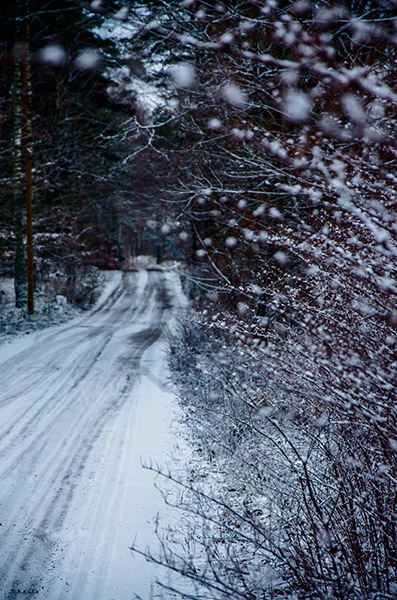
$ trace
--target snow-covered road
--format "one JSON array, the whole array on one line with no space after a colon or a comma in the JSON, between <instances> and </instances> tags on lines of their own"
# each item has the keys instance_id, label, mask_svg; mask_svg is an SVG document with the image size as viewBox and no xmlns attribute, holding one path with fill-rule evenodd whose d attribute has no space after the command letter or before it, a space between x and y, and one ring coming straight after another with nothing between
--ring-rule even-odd
<instances>
[{"instance_id":1,"label":"snow-covered road","mask_svg":"<svg viewBox=\"0 0 397 600\"><path fill-rule=\"evenodd\" d=\"M135 540L142 546L155 544L154 524L157 513L168 523L174 519L153 484L153 473L142 468L142 460L154 460L164 465L175 441L172 432L173 418L177 409L175 399L165 386L167 374L164 334L182 297L177 276L172 272L140 271L109 274L107 289L96 307L87 315L64 325L16 341L0 348L0 598L9 600L30 597L52 600L131 600L136 592L144 598L150 597L150 580L157 575L154 567L130 552L129 547Z\"/></svg>"}]
</instances>

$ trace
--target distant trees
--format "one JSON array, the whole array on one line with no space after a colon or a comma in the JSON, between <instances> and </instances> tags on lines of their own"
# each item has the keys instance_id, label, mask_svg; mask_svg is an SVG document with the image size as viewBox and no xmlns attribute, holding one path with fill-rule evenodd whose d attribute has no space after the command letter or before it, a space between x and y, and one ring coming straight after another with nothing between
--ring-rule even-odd
<instances>
[{"instance_id":1,"label":"distant trees","mask_svg":"<svg viewBox=\"0 0 397 600\"><path fill-rule=\"evenodd\" d=\"M114 131L113 123L121 119L110 109L106 91L107 83L101 76L102 64L97 40L90 31L96 16L87 17L80 5L54 0L45 6L32 0L21 7L19 3L2 11L2 104L0 108L2 116L1 197L2 231L1 240L1 270L3 274L15 273L17 305L25 304L26 246L31 252L32 244L25 241L29 230L25 207L25 189L29 179L22 161L29 146L33 163L35 271L40 282L50 270L59 269L70 272L85 265L115 268L119 263L121 252L118 236L119 211L115 202L116 191L122 184L115 169L118 158L117 152L112 152L109 137ZM30 92L22 90L21 68L22 60L31 65ZM21 25L30 31L30 48L26 48L26 31L23 45L20 40ZM14 211L11 210L11 200L14 195ZM23 11L23 18L18 17L17 10ZM29 97L29 109L25 101Z\"/></svg>"}]
</instances>

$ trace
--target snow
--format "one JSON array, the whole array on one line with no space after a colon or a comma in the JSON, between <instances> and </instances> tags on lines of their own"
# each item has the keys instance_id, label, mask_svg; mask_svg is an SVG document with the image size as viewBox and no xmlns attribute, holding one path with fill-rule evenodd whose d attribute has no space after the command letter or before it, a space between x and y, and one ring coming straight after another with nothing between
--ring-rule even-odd
<instances>
[{"instance_id":1,"label":"snow","mask_svg":"<svg viewBox=\"0 0 397 600\"><path fill-rule=\"evenodd\" d=\"M142 79L130 74L130 69L125 66L118 68L110 68L106 70L106 75L114 84L108 88L110 94L117 94L119 89L128 94L131 102L135 97L136 102L143 110L148 112L148 114L152 114L157 110L163 107L167 104L165 99L158 90L157 86L150 82L145 81Z\"/></svg>"},{"instance_id":2,"label":"snow","mask_svg":"<svg viewBox=\"0 0 397 600\"><path fill-rule=\"evenodd\" d=\"M300 123L304 123L309 117L312 105L310 98L304 93L297 90L290 90L287 94L284 103L284 110L287 118L290 122L298 124Z\"/></svg>"},{"instance_id":3,"label":"snow","mask_svg":"<svg viewBox=\"0 0 397 600\"><path fill-rule=\"evenodd\" d=\"M142 463L166 465L171 460L181 468L189 454L180 435L179 410L175 397L167 387L166 332L172 328L175 311L183 300L176 271L140 271L125 273L109 273L106 289L92 312L68 323L2 346L0 350L0 478L0 543L2 550L0 596L10 598L20 593L33 593L41 599L130 600L136 594L148 600L157 577L167 580L166 574L129 549L132 544L143 550L148 546L154 554L159 546L155 531L157 514L167 527L166 536L170 543L178 545L180 530L178 511L166 505L154 485L154 472L142 468ZM177 493L163 484L163 494L177 500Z\"/></svg>"},{"instance_id":4,"label":"snow","mask_svg":"<svg viewBox=\"0 0 397 600\"><path fill-rule=\"evenodd\" d=\"M14 338L29 334L38 329L62 323L81 314L81 310L67 302L65 296L51 294L40 291L36 291L35 296L35 310L33 315L26 315L26 308L16 308L15 303L14 280L11 278L0 278L0 345L9 342Z\"/></svg>"},{"instance_id":5,"label":"snow","mask_svg":"<svg viewBox=\"0 0 397 600\"><path fill-rule=\"evenodd\" d=\"M129 8L126 6L124 6L114 14L113 17L115 19L123 21L127 19L129 12Z\"/></svg>"},{"instance_id":6,"label":"snow","mask_svg":"<svg viewBox=\"0 0 397 600\"><path fill-rule=\"evenodd\" d=\"M352 94L344 94L341 100L342 106L344 110L347 115L353 122L360 123L364 123L366 120L366 116L363 108L359 100Z\"/></svg>"},{"instance_id":7,"label":"snow","mask_svg":"<svg viewBox=\"0 0 397 600\"><path fill-rule=\"evenodd\" d=\"M47 45L39 51L38 55L40 60L45 63L56 66L62 65L65 61L67 57L66 52L62 46L58 44L53 43Z\"/></svg>"},{"instance_id":8,"label":"snow","mask_svg":"<svg viewBox=\"0 0 397 600\"><path fill-rule=\"evenodd\" d=\"M110 39L115 41L130 40L140 29L142 25L139 21L130 19L127 21L124 20L129 16L126 10L121 9L121 10L114 14L112 18L107 18L102 22L100 26L94 27L92 30L94 34L104 40ZM142 17L144 17L145 13L141 7ZM125 9L128 7L122 7Z\"/></svg>"},{"instance_id":9,"label":"snow","mask_svg":"<svg viewBox=\"0 0 397 600\"><path fill-rule=\"evenodd\" d=\"M226 83L222 88L221 92L223 100L227 103L236 108L243 109L245 108L247 103L247 99L246 95L241 88L237 85L233 83Z\"/></svg>"},{"instance_id":10,"label":"snow","mask_svg":"<svg viewBox=\"0 0 397 600\"><path fill-rule=\"evenodd\" d=\"M170 72L172 78L176 87L179 88L190 88L194 86L196 77L195 69L193 65L185 62L181 62L171 67Z\"/></svg>"},{"instance_id":11,"label":"snow","mask_svg":"<svg viewBox=\"0 0 397 600\"><path fill-rule=\"evenodd\" d=\"M93 48L88 48L81 51L77 56L74 62L74 65L76 69L84 71L85 70L97 69L101 61L101 56L99 52Z\"/></svg>"},{"instance_id":12,"label":"snow","mask_svg":"<svg viewBox=\"0 0 397 600\"><path fill-rule=\"evenodd\" d=\"M213 118L208 121L208 126L209 128L214 130L218 130L222 128L222 122L217 118Z\"/></svg>"}]
</instances>

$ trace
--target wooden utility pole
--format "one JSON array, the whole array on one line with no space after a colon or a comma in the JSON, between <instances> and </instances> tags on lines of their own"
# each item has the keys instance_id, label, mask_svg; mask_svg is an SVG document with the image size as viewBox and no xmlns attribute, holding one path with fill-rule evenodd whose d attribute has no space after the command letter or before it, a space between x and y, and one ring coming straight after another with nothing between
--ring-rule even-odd
<instances>
[{"instance_id":1,"label":"wooden utility pole","mask_svg":"<svg viewBox=\"0 0 397 600\"><path fill-rule=\"evenodd\" d=\"M32 175L32 151L31 147L32 141L31 110L30 104L31 92L30 69L28 50L27 44L22 33L21 38L21 73L23 108L23 142L25 158L25 175L26 197L27 257L27 310L28 314L34 314L34 261L33 238L33 198ZM26 25L28 35L28 25Z\"/></svg>"},{"instance_id":2,"label":"wooden utility pole","mask_svg":"<svg viewBox=\"0 0 397 600\"><path fill-rule=\"evenodd\" d=\"M15 241L14 285L15 289L15 303L18 308L25 306L26 300L26 276L24 254L23 231L22 206L23 188L22 158L23 140L23 121L21 67L21 58L19 46L15 44L14 51L14 88L13 92L14 108L13 158L13 207L14 219Z\"/></svg>"},{"instance_id":3,"label":"wooden utility pole","mask_svg":"<svg viewBox=\"0 0 397 600\"><path fill-rule=\"evenodd\" d=\"M25 151L26 171L26 207L27 229L27 310L28 314L34 314L34 260L33 237L33 199L32 176L32 171L31 150L29 146Z\"/></svg>"},{"instance_id":4,"label":"wooden utility pole","mask_svg":"<svg viewBox=\"0 0 397 600\"><path fill-rule=\"evenodd\" d=\"M33 208L32 165L32 145L31 98L32 94L29 52L30 29L29 24L29 0L17 0L15 7L14 79L14 125L13 148L13 206L16 244L15 245L15 262L14 273L16 306L21 308L27 304L27 314L34 314L34 264L33 241ZM27 253L27 270L25 265L22 209L26 203Z\"/></svg>"}]
</instances>

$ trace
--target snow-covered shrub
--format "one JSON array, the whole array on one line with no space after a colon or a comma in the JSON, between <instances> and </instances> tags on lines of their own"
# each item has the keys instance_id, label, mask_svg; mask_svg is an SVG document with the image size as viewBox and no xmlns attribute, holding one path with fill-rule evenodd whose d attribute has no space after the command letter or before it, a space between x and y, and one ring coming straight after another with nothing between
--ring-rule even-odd
<instances>
[{"instance_id":1,"label":"snow-covered shrub","mask_svg":"<svg viewBox=\"0 0 397 600\"><path fill-rule=\"evenodd\" d=\"M86 309L93 305L98 297L102 280L102 275L100 270L95 267L76 267L69 265L63 270L58 269L56 270L49 268L46 272L42 271L40 278L40 289L47 295L54 299L58 296L62 296L66 298L69 303L83 309Z\"/></svg>"},{"instance_id":2,"label":"snow-covered shrub","mask_svg":"<svg viewBox=\"0 0 397 600\"><path fill-rule=\"evenodd\" d=\"M174 339L171 365L184 402L188 408L200 457L207 463L204 493L193 476L192 497L196 499L195 512L204 520L203 533L195 532L199 560L194 564L199 579L212 598L268 598L285 596L292 598L392 598L396 591L396 501L395 482L397 455L394 443L395 436L394 401L388 403L384 395L381 418L370 411L377 384L363 396L352 396L354 385L347 391L344 378L358 371L353 363L349 372L317 355L318 364L303 343L298 349L296 338L282 338L273 332L266 345L249 345L231 332L231 320L196 317L195 323L190 319L183 322L179 339Z\"/></svg>"}]
</instances>

